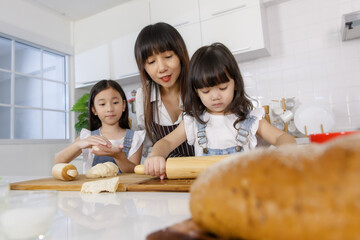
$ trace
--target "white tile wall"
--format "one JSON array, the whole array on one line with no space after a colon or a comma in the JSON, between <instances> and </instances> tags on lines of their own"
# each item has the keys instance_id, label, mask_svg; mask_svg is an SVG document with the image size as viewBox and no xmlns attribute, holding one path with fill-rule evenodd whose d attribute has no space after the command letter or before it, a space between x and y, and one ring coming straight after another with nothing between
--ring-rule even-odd
<instances>
[{"instance_id":1,"label":"white tile wall","mask_svg":"<svg viewBox=\"0 0 360 240\"><path fill-rule=\"evenodd\" d=\"M341 18L343 14L360 10L360 0L292 0L267 7L267 14L271 52L272 56L238 64L244 77L247 94L258 100L260 106L274 104L273 100L279 100L284 97L295 97L299 105L306 104L323 104L329 106L335 115L335 125L332 131L360 129L360 39L342 42L341 37Z\"/></svg>"}]
</instances>

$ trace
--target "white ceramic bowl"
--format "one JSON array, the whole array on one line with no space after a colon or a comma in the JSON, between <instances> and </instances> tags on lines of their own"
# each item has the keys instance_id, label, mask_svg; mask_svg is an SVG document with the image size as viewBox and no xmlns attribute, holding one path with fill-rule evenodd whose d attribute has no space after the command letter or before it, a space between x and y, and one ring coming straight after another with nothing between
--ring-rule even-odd
<instances>
[{"instance_id":1,"label":"white ceramic bowl","mask_svg":"<svg viewBox=\"0 0 360 240\"><path fill-rule=\"evenodd\" d=\"M6 239L42 239L48 235L57 210L57 191L11 191L7 198L2 200L0 211L0 231Z\"/></svg>"},{"instance_id":2,"label":"white ceramic bowl","mask_svg":"<svg viewBox=\"0 0 360 240\"><path fill-rule=\"evenodd\" d=\"M308 135L313 134L324 132L329 132L333 127L335 122L335 118L332 111L326 106L313 104L311 105L304 105L299 107L295 113L294 120L295 124L297 128L301 133L305 134L305 126Z\"/></svg>"},{"instance_id":3,"label":"white ceramic bowl","mask_svg":"<svg viewBox=\"0 0 360 240\"><path fill-rule=\"evenodd\" d=\"M0 200L8 196L8 195L10 191L10 185L8 181L4 180L0 180Z\"/></svg>"}]
</instances>

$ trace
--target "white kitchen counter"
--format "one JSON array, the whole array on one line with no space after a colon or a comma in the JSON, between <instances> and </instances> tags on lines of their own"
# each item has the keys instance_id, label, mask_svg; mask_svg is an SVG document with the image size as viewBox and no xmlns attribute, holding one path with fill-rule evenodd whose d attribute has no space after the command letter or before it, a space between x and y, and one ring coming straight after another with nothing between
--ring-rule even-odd
<instances>
[{"instance_id":1,"label":"white kitchen counter","mask_svg":"<svg viewBox=\"0 0 360 240\"><path fill-rule=\"evenodd\" d=\"M155 192L124 192L112 193L90 194L84 194L74 191L58 191L58 207L56 215L49 234L45 239L60 240L75 239L73 240L84 239L88 240L95 239L104 239L108 240L115 239L143 240L150 233L190 218L189 203L189 193ZM21 177L2 177L13 182L18 181ZM11 190L10 195L20 192L32 192L26 191ZM20 180L28 180L32 177L26 177Z\"/></svg>"}]
</instances>

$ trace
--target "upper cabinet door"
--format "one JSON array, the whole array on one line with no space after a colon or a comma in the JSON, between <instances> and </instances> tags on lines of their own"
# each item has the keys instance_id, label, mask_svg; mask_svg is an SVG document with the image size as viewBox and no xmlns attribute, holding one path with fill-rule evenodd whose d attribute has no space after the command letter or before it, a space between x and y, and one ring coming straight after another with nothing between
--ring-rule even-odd
<instances>
[{"instance_id":1,"label":"upper cabinet door","mask_svg":"<svg viewBox=\"0 0 360 240\"><path fill-rule=\"evenodd\" d=\"M191 57L197 49L201 47L202 42L201 37L201 33L200 24L198 23L194 24L192 24L188 26L186 26L178 27L177 29L184 40L188 51L189 56L191 59Z\"/></svg>"},{"instance_id":2,"label":"upper cabinet door","mask_svg":"<svg viewBox=\"0 0 360 240\"><path fill-rule=\"evenodd\" d=\"M200 10L200 20L202 21L229 13L236 11L240 9L245 8L259 4L259 0L228 0L224 1L214 0L199 0Z\"/></svg>"},{"instance_id":3,"label":"upper cabinet door","mask_svg":"<svg viewBox=\"0 0 360 240\"><path fill-rule=\"evenodd\" d=\"M202 41L203 45L208 45L216 42L220 42L227 46L235 56L237 61L244 61L269 55L269 42L267 36L266 25L264 24L263 11L260 5L253 5L250 7L245 7L222 14L217 17L210 18L207 20L201 21L202 37Z\"/></svg>"},{"instance_id":4,"label":"upper cabinet door","mask_svg":"<svg viewBox=\"0 0 360 240\"><path fill-rule=\"evenodd\" d=\"M81 87L92 84L100 80L104 79L108 79L110 76L110 71L109 52L108 45L104 44L92 49L90 49L79 54L75 55L75 71L76 87Z\"/></svg>"},{"instance_id":5,"label":"upper cabinet door","mask_svg":"<svg viewBox=\"0 0 360 240\"><path fill-rule=\"evenodd\" d=\"M196 0L150 0L150 15L151 23L165 22L175 27L179 27L181 26L199 22L199 10L198 1Z\"/></svg>"},{"instance_id":6,"label":"upper cabinet door","mask_svg":"<svg viewBox=\"0 0 360 240\"><path fill-rule=\"evenodd\" d=\"M120 79L140 74L136 63L134 51L135 42L139 32L136 31L130 34L124 36L116 40L112 41L112 63L114 64L112 74L112 79Z\"/></svg>"}]
</instances>

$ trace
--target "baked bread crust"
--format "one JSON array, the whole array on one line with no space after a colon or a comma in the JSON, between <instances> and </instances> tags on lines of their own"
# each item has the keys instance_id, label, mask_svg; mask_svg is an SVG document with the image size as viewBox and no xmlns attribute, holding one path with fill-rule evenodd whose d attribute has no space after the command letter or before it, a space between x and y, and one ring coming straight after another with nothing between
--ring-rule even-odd
<instances>
[{"instance_id":1,"label":"baked bread crust","mask_svg":"<svg viewBox=\"0 0 360 240\"><path fill-rule=\"evenodd\" d=\"M339 138L322 145L314 144L300 146L294 145L289 145L274 149L260 149L232 156L211 166L202 173L190 188L190 208L194 222L202 228L224 238L265 239L273 240L290 239L360 239L360 133L349 136Z\"/></svg>"}]
</instances>

